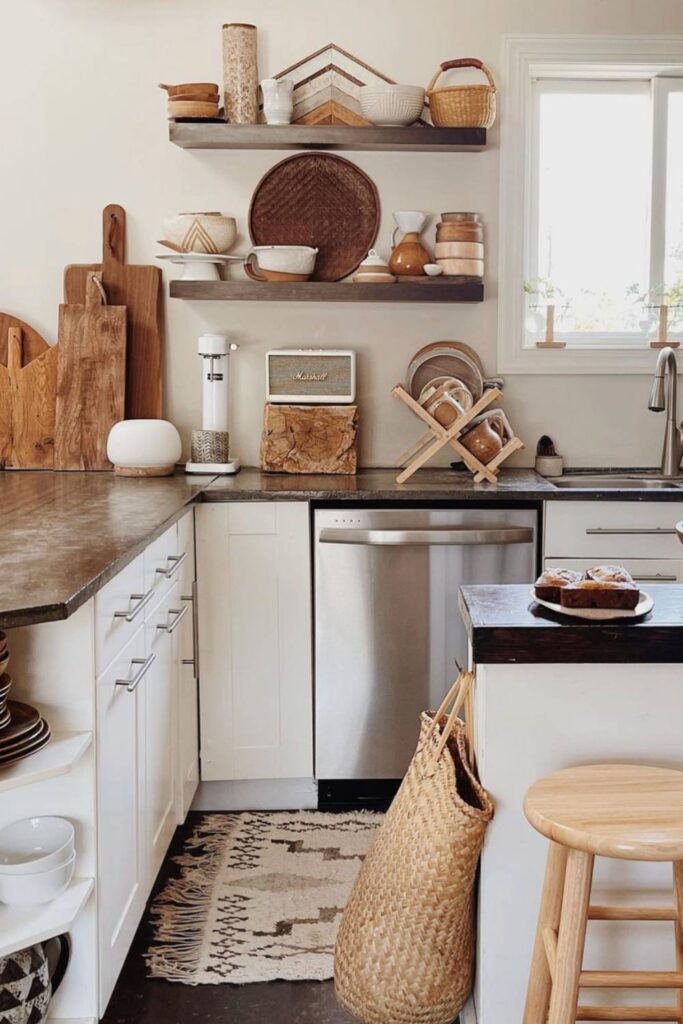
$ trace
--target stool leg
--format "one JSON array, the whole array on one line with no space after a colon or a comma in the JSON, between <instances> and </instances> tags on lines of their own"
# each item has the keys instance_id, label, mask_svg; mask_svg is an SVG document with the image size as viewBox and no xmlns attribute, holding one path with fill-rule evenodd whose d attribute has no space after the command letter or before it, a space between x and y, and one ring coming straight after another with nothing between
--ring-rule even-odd
<instances>
[{"instance_id":1,"label":"stool leg","mask_svg":"<svg viewBox=\"0 0 683 1024\"><path fill-rule=\"evenodd\" d=\"M674 890L677 916L675 923L676 947L676 964L679 971L683 971L683 862L673 862ZM683 1023L683 989L679 989L677 995L677 1002L679 1014L679 1020Z\"/></svg>"},{"instance_id":2,"label":"stool leg","mask_svg":"<svg viewBox=\"0 0 683 1024\"><path fill-rule=\"evenodd\" d=\"M556 930L559 926L568 849L554 842L550 842L548 851L547 862L527 993L523 1024L545 1024L549 1008L551 988L551 976L544 945L543 934L545 928L549 927Z\"/></svg>"},{"instance_id":3,"label":"stool leg","mask_svg":"<svg viewBox=\"0 0 683 1024\"><path fill-rule=\"evenodd\" d=\"M594 859L592 855L572 848L568 855L558 940L556 968L551 994L548 1024L572 1024L576 1021L579 985L583 956Z\"/></svg>"}]
</instances>

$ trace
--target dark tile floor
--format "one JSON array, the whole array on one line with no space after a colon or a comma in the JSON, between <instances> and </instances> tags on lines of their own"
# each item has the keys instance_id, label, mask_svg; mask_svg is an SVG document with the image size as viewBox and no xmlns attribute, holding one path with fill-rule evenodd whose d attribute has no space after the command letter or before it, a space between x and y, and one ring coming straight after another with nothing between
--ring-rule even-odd
<instances>
[{"instance_id":1,"label":"dark tile floor","mask_svg":"<svg viewBox=\"0 0 683 1024\"><path fill-rule=\"evenodd\" d=\"M143 955L153 937L147 911L141 923L103 1020L103 1024L187 1024L188 1020L211 1024L239 1022L261 1024L351 1024L353 1018L342 1010L336 1002L332 982L273 982L239 986L226 984L189 986L146 977ZM186 823L177 830L167 857L156 883L152 899L177 868L171 861L180 852L184 839L191 831L200 815L191 812Z\"/></svg>"}]
</instances>

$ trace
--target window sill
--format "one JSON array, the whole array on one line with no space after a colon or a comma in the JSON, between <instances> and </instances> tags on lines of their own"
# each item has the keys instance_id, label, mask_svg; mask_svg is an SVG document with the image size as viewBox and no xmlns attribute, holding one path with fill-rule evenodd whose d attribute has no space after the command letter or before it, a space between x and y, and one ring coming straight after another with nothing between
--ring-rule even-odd
<instances>
[{"instance_id":1,"label":"window sill","mask_svg":"<svg viewBox=\"0 0 683 1024\"><path fill-rule=\"evenodd\" d=\"M552 349L520 348L516 351L500 346L498 356L498 372L502 374L553 375L609 374L613 376L630 374L649 375L653 372L659 350L651 348L616 347L612 348L591 348L579 346ZM683 372L682 349L677 349L679 371Z\"/></svg>"}]
</instances>

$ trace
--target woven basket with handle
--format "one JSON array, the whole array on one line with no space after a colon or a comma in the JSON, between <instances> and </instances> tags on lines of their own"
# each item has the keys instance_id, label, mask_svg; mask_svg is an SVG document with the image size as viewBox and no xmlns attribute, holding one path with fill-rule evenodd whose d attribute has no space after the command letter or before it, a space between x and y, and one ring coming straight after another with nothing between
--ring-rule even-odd
<instances>
[{"instance_id":1,"label":"woven basket with handle","mask_svg":"<svg viewBox=\"0 0 683 1024\"><path fill-rule=\"evenodd\" d=\"M451 1024L470 995L473 980L475 933L475 874L486 827L493 814L492 802L477 780L471 763L468 729L457 715L473 684L471 674L462 672L436 714L423 713L417 748L397 796L367 854L342 917L335 953L335 987L339 1003L366 1024ZM446 720L445 713L452 701L454 706Z\"/></svg>"},{"instance_id":2,"label":"woven basket with handle","mask_svg":"<svg viewBox=\"0 0 683 1024\"><path fill-rule=\"evenodd\" d=\"M441 127L476 127L489 128L493 125L496 115L496 86L491 72L483 62L475 58L461 58L442 63L429 84L426 93L434 125ZM471 67L481 69L488 79L489 85L468 85L434 88L438 79L442 73L450 69L463 67Z\"/></svg>"}]
</instances>

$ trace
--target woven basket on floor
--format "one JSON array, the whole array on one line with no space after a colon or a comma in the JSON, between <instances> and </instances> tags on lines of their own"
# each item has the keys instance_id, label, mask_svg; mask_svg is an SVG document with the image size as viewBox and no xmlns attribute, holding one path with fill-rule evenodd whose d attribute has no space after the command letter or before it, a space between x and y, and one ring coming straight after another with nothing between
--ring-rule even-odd
<instances>
[{"instance_id":1,"label":"woven basket on floor","mask_svg":"<svg viewBox=\"0 0 683 1024\"><path fill-rule=\"evenodd\" d=\"M399 791L363 863L342 918L335 953L335 988L340 1004L366 1024L451 1024L472 992L475 934L475 874L486 827L493 814L492 802L477 780L470 762L466 727L457 715L471 685L472 675L462 673L436 715L423 713L418 747ZM447 721L442 716L452 700L455 704Z\"/></svg>"},{"instance_id":2,"label":"woven basket on floor","mask_svg":"<svg viewBox=\"0 0 683 1024\"><path fill-rule=\"evenodd\" d=\"M429 84L426 94L430 109L433 125L441 127L476 127L489 128L493 125L496 115L496 85L490 70L483 62L475 58L463 58L444 62L439 68ZM473 67L482 70L488 79L489 85L476 85L448 86L435 89L436 80L447 70L461 67Z\"/></svg>"}]
</instances>

